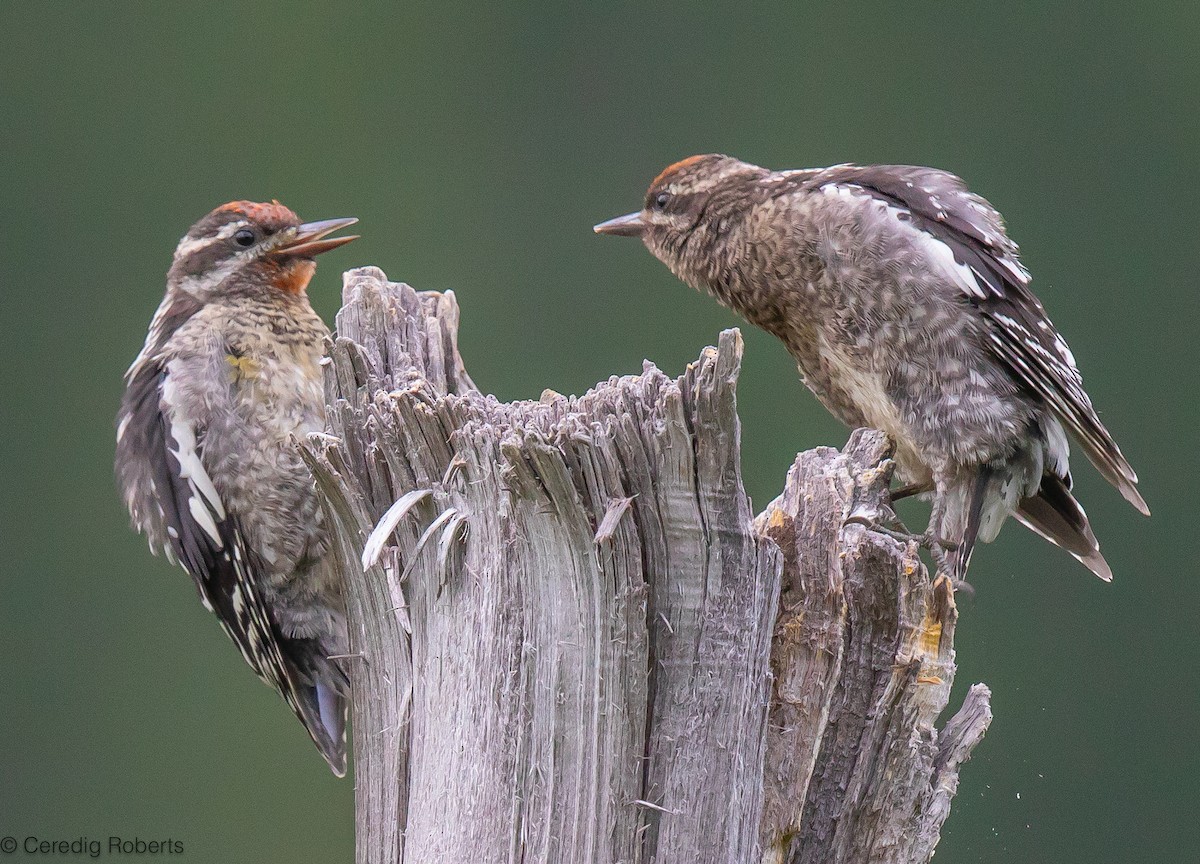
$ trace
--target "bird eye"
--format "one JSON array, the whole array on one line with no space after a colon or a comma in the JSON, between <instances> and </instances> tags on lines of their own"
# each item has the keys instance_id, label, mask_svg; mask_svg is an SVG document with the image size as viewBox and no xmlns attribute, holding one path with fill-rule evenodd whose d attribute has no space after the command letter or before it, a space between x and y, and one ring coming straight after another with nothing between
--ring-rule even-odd
<instances>
[{"instance_id":1,"label":"bird eye","mask_svg":"<svg viewBox=\"0 0 1200 864\"><path fill-rule=\"evenodd\" d=\"M255 233L251 229L243 228L237 231L233 236L234 241L240 246L244 247L248 247L254 244L256 237Z\"/></svg>"},{"instance_id":2,"label":"bird eye","mask_svg":"<svg viewBox=\"0 0 1200 864\"><path fill-rule=\"evenodd\" d=\"M670 199L670 195L665 192L659 192L653 199L652 204L652 208L656 210L664 210Z\"/></svg>"}]
</instances>

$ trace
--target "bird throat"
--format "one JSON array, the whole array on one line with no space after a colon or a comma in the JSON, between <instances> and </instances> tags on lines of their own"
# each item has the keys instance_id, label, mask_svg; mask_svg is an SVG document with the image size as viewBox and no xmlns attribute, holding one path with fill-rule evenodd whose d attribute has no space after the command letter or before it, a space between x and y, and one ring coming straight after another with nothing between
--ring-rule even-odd
<instances>
[{"instance_id":1,"label":"bird throat","mask_svg":"<svg viewBox=\"0 0 1200 864\"><path fill-rule=\"evenodd\" d=\"M279 267L278 273L274 275L272 281L275 287L283 292L296 295L304 293L315 272L316 262L310 259L295 259L282 263Z\"/></svg>"}]
</instances>

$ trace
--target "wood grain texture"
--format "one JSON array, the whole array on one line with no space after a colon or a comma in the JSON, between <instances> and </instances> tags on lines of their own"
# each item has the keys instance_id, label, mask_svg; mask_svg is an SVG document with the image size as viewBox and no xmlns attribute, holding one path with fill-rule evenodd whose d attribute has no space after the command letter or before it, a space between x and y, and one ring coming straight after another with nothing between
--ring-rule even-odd
<instances>
[{"instance_id":1,"label":"wood grain texture","mask_svg":"<svg viewBox=\"0 0 1200 864\"><path fill-rule=\"evenodd\" d=\"M735 387L743 349L739 333L729 330L676 380L647 363L640 375L612 378L577 399L548 392L537 402L502 403L475 390L456 347L458 308L453 294L419 293L367 267L348 273L327 373L328 430L305 445L332 526L350 618L358 862L614 862L915 862L929 860L957 785L957 773L991 720L986 687L973 688L962 710L940 732L933 723L946 706L953 677L954 602L946 583L931 585L915 551L861 525L888 519L889 450L882 434L857 431L843 454L826 447L800 454L780 497L756 520L742 485Z\"/></svg>"}]
</instances>

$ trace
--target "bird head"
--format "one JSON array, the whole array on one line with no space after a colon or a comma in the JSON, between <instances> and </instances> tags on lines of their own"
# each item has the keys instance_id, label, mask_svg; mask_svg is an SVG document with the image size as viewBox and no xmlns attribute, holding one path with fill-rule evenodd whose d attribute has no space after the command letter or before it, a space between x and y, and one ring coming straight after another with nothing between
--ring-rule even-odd
<instances>
[{"instance_id":1,"label":"bird head","mask_svg":"<svg viewBox=\"0 0 1200 864\"><path fill-rule=\"evenodd\" d=\"M179 242L168 277L168 284L205 301L232 293L257 293L267 291L300 294L304 292L315 271L314 256L357 239L357 235L326 237L331 233L358 221L354 217L302 223L293 211L277 202L265 203L234 201L218 207L193 225Z\"/></svg>"},{"instance_id":2,"label":"bird head","mask_svg":"<svg viewBox=\"0 0 1200 864\"><path fill-rule=\"evenodd\" d=\"M730 216L748 205L748 186L769 173L764 169L721 154L694 155L668 166L651 182L641 210L596 225L593 230L599 234L639 237L651 252L686 281L695 283L703 262L696 259L706 254L708 242L692 243L699 234L702 241L712 240L722 230Z\"/></svg>"}]
</instances>

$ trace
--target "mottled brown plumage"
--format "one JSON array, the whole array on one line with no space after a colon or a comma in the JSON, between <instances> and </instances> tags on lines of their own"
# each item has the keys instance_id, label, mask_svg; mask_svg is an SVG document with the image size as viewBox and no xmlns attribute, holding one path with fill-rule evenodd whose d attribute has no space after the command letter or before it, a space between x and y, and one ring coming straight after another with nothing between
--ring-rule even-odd
<instances>
[{"instance_id":1,"label":"mottled brown plumage","mask_svg":"<svg viewBox=\"0 0 1200 864\"><path fill-rule=\"evenodd\" d=\"M316 268L312 257L355 238L325 236L355 219L302 224L292 211L276 203L231 202L206 215L180 240L168 275L166 292L143 348L126 375L126 390L118 418L116 476L136 528L148 536L152 551L163 551L192 574L204 605L215 613L254 671L284 696L337 774L345 773L345 676L329 655L345 651L345 623L340 589L324 559L328 542L311 478L296 450L296 441L325 427L321 364L328 329L311 307L304 291Z\"/></svg>"},{"instance_id":2,"label":"mottled brown plumage","mask_svg":"<svg viewBox=\"0 0 1200 864\"><path fill-rule=\"evenodd\" d=\"M949 173L921 167L840 165L832 168L775 172L722 155L694 156L668 167L652 183L641 211L595 226L598 233L636 236L683 281L709 294L781 340L797 362L806 384L829 410L847 425L879 427L895 440L898 474L904 482L931 489L934 507L926 539L954 578L963 578L976 539L992 540L1008 514L1067 550L1103 579L1112 578L1082 508L1070 493L1067 432L1072 434L1101 473L1144 513L1149 513L1136 488L1136 476L1094 411L1070 351L1029 289L1029 278L995 208Z\"/></svg>"}]
</instances>

